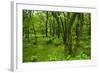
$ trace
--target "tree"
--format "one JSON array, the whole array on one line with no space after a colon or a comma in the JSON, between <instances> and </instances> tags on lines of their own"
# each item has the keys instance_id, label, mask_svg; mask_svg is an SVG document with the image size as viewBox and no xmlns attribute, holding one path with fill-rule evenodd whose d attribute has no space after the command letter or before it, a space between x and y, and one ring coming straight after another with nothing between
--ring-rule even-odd
<instances>
[{"instance_id":1,"label":"tree","mask_svg":"<svg viewBox=\"0 0 100 73\"><path fill-rule=\"evenodd\" d=\"M46 13L46 38L48 35L48 10Z\"/></svg>"}]
</instances>

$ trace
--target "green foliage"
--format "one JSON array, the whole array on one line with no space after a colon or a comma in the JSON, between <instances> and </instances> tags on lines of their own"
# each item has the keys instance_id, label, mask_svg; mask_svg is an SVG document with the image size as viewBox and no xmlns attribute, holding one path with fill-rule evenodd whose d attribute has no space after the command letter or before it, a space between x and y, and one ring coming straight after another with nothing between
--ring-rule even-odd
<instances>
[{"instance_id":1,"label":"green foliage","mask_svg":"<svg viewBox=\"0 0 100 73\"><path fill-rule=\"evenodd\" d=\"M69 12L45 11L39 11L27 10L23 10L23 62L32 62L49 61L55 61L72 60L84 60L91 59L91 32L91 14L89 13L85 13Z\"/></svg>"}]
</instances>

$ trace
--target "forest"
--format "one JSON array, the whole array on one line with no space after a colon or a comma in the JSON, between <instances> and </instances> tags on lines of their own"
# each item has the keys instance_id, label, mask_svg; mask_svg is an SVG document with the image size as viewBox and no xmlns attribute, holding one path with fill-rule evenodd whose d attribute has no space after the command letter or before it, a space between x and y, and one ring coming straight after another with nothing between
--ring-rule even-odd
<instances>
[{"instance_id":1,"label":"forest","mask_svg":"<svg viewBox=\"0 0 100 73\"><path fill-rule=\"evenodd\" d=\"M86 60L91 59L91 13L83 12L76 12L58 11L51 11L33 10L24 10L22 11L23 33L23 62L39 62L56 61L63 61L82 60Z\"/></svg>"}]
</instances>

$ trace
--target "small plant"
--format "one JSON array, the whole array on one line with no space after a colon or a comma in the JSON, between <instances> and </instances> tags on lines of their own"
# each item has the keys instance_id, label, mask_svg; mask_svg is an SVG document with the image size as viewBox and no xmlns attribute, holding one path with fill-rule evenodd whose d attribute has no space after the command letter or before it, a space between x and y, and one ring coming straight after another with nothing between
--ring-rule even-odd
<instances>
[{"instance_id":1,"label":"small plant","mask_svg":"<svg viewBox=\"0 0 100 73\"><path fill-rule=\"evenodd\" d=\"M71 55L68 55L66 58L66 60L69 60L71 57Z\"/></svg>"},{"instance_id":2,"label":"small plant","mask_svg":"<svg viewBox=\"0 0 100 73\"><path fill-rule=\"evenodd\" d=\"M57 59L57 57L52 55L48 55L50 61L56 61Z\"/></svg>"},{"instance_id":3,"label":"small plant","mask_svg":"<svg viewBox=\"0 0 100 73\"><path fill-rule=\"evenodd\" d=\"M38 60L37 56L32 56L31 59L32 62L37 62Z\"/></svg>"}]
</instances>

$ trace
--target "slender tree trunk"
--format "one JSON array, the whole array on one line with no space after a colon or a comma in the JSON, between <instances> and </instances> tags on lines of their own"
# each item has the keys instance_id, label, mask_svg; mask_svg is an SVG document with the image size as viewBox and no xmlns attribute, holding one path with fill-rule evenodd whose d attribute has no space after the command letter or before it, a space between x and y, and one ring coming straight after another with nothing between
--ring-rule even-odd
<instances>
[{"instance_id":1,"label":"slender tree trunk","mask_svg":"<svg viewBox=\"0 0 100 73\"><path fill-rule=\"evenodd\" d=\"M89 12L89 37L91 34L91 14Z\"/></svg>"},{"instance_id":2,"label":"slender tree trunk","mask_svg":"<svg viewBox=\"0 0 100 73\"><path fill-rule=\"evenodd\" d=\"M56 22L55 24L55 19L53 17L52 29L53 30L52 35L54 38L55 34L55 28Z\"/></svg>"},{"instance_id":3,"label":"slender tree trunk","mask_svg":"<svg viewBox=\"0 0 100 73\"><path fill-rule=\"evenodd\" d=\"M29 26L31 22L30 18L31 16L31 11L29 10L27 15L28 19L27 23L28 21L27 28L27 37L29 43L29 38L30 26Z\"/></svg>"},{"instance_id":4,"label":"slender tree trunk","mask_svg":"<svg viewBox=\"0 0 100 73\"><path fill-rule=\"evenodd\" d=\"M60 33L62 34L63 44L65 44L65 40L66 40L64 32L65 32L64 23L62 18L60 17L59 16L60 19L62 32Z\"/></svg>"},{"instance_id":5,"label":"slender tree trunk","mask_svg":"<svg viewBox=\"0 0 100 73\"><path fill-rule=\"evenodd\" d=\"M84 14L82 13L80 13L80 18L79 16L80 20L80 36L82 34L83 30L84 18Z\"/></svg>"},{"instance_id":6,"label":"slender tree trunk","mask_svg":"<svg viewBox=\"0 0 100 73\"><path fill-rule=\"evenodd\" d=\"M80 49L80 40L82 39L80 39L83 27L83 14L79 13L77 13L77 18L76 31L76 44L74 54L74 56L79 54L79 49L80 51L79 47Z\"/></svg>"},{"instance_id":7,"label":"slender tree trunk","mask_svg":"<svg viewBox=\"0 0 100 73\"><path fill-rule=\"evenodd\" d=\"M50 22L50 37L52 34L52 24Z\"/></svg>"},{"instance_id":8,"label":"slender tree trunk","mask_svg":"<svg viewBox=\"0 0 100 73\"><path fill-rule=\"evenodd\" d=\"M46 13L46 37L48 37L48 10Z\"/></svg>"},{"instance_id":9,"label":"slender tree trunk","mask_svg":"<svg viewBox=\"0 0 100 73\"><path fill-rule=\"evenodd\" d=\"M57 24L56 31L58 38L60 37L60 24L58 16L60 14L56 13L53 12L52 14L53 16L56 20Z\"/></svg>"}]
</instances>

